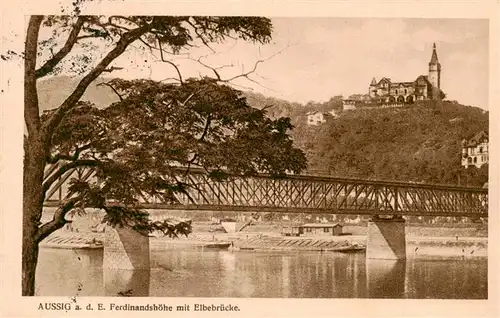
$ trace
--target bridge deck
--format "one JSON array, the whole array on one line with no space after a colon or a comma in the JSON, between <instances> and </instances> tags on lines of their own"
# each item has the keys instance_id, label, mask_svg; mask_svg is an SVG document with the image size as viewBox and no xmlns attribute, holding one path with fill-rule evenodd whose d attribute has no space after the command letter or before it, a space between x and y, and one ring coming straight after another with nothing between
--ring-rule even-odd
<instances>
[{"instance_id":1,"label":"bridge deck","mask_svg":"<svg viewBox=\"0 0 500 318\"><path fill-rule=\"evenodd\" d=\"M272 178L268 175L260 175L248 177L232 176L221 182L213 180L202 169L176 169L177 178L188 186L187 194L175 193L175 202L166 202L159 197L149 197L145 195L141 199L140 207L151 209L232 211L256 211L286 213L362 214L373 214L488 217L488 189L452 186L339 178L297 175L291 175L281 179ZM55 206L67 196L67 183L71 178L92 179L93 170L89 169L67 171L48 191L45 206ZM47 178L56 169L47 169Z\"/></svg>"}]
</instances>

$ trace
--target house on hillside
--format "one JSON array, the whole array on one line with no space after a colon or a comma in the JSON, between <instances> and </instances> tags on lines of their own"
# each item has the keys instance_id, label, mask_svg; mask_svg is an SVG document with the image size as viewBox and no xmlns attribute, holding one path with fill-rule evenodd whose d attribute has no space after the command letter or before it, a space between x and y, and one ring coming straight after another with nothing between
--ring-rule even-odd
<instances>
[{"instance_id":1,"label":"house on hillside","mask_svg":"<svg viewBox=\"0 0 500 318\"><path fill-rule=\"evenodd\" d=\"M307 124L311 126L314 126L319 125L326 122L325 116L322 112L314 111L313 112L309 112L305 115L307 115Z\"/></svg>"},{"instance_id":2,"label":"house on hillside","mask_svg":"<svg viewBox=\"0 0 500 318\"><path fill-rule=\"evenodd\" d=\"M488 133L481 131L469 140L464 139L462 142L462 164L466 169L470 166L474 166L480 168L483 164L487 164L489 161L488 147L489 139Z\"/></svg>"},{"instance_id":3,"label":"house on hillside","mask_svg":"<svg viewBox=\"0 0 500 318\"><path fill-rule=\"evenodd\" d=\"M322 124L326 122L328 117L333 118L338 118L339 116L335 110L330 110L332 111L326 112L312 111L307 113L307 124L310 126L314 126Z\"/></svg>"},{"instance_id":4,"label":"house on hillside","mask_svg":"<svg viewBox=\"0 0 500 318\"><path fill-rule=\"evenodd\" d=\"M343 111L352 110L356 109L356 105L357 101L356 100L346 99L342 101Z\"/></svg>"},{"instance_id":5,"label":"house on hillside","mask_svg":"<svg viewBox=\"0 0 500 318\"><path fill-rule=\"evenodd\" d=\"M353 100L357 102L363 103L368 102L372 101L371 100L370 96L367 94L353 94L349 96L348 100Z\"/></svg>"}]
</instances>

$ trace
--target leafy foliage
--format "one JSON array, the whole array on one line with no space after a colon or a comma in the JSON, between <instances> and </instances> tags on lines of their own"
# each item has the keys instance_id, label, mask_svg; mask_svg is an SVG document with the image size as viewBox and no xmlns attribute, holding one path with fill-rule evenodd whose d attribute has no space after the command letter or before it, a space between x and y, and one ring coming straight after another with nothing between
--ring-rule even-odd
<instances>
[{"instance_id":1,"label":"leafy foliage","mask_svg":"<svg viewBox=\"0 0 500 318\"><path fill-rule=\"evenodd\" d=\"M214 178L221 180L229 173L241 175L248 175L263 172L278 176L288 173L298 173L307 166L304 153L295 147L289 133L293 127L289 118L268 119L265 111L250 107L239 91L208 78L186 80L181 84L168 84L147 80L131 80L115 79L108 82L119 95L119 101L101 110L87 102L82 102L68 113L54 132L52 139L54 162L59 158L94 167L96 171L96 181L73 180L69 191L80 198L79 206L104 209L107 213L106 222L120 226L127 225L144 230L158 230L160 225L168 227L172 224L150 224L146 223L147 215L135 208L141 196L155 197L165 202L175 202L175 193L188 193L187 185L177 178L173 168L180 167L202 167ZM43 117L49 119L52 111L48 111ZM110 206L107 202L115 202L121 204ZM189 228L180 224L176 229Z\"/></svg>"},{"instance_id":2,"label":"leafy foliage","mask_svg":"<svg viewBox=\"0 0 500 318\"><path fill-rule=\"evenodd\" d=\"M211 43L218 43L230 38L266 44L271 38L272 25L269 19L256 17L136 16L82 16L79 6L81 0L74 2L74 15L48 16L34 16L30 18L26 41L26 63L25 84L26 98L25 183L31 183L47 164L58 164L58 168L31 195L40 197L32 202L42 202L48 189L69 169L93 166L96 172L94 180L73 179L69 190L73 197L64 201L50 222L37 229L37 241L42 239L66 223L64 216L68 213L81 213L85 207L95 207L107 211L106 222L118 226L130 226L141 231L164 231L167 235L187 234L191 225L166 222L149 223L147 214L136 208L138 199L145 196L154 197L168 202L175 201L175 192L187 193L187 187L170 171L173 166L201 166L215 177L222 177L226 170L236 173L249 174L264 171L282 175L286 170L299 171L306 165L303 153L293 148L287 132L292 126L288 120L268 120L264 112L250 109L241 94L223 83L227 82L218 77L184 81L178 68L169 59L194 46L203 45L210 48ZM126 81L117 79L101 84L112 88L119 98L119 102L100 108L82 98L86 90L100 75L118 69L111 64L133 44L147 56L153 56L173 66L179 75L176 83L168 84L144 80ZM85 74L56 108L54 104L40 116L39 90L37 79L63 72ZM253 145L268 138L274 147L285 147L287 152L295 157L290 159L281 152ZM250 150L255 150L245 162L236 156ZM33 219L40 219L39 205ZM25 202L31 200L25 192Z\"/></svg>"},{"instance_id":3,"label":"leafy foliage","mask_svg":"<svg viewBox=\"0 0 500 318\"><path fill-rule=\"evenodd\" d=\"M108 211L106 220L109 224L130 226L140 231L164 230L167 235L190 232L190 224L151 223L143 212L136 209L137 198L144 193L173 199L172 192L185 192L185 186L167 172L173 163L185 163L210 167L211 146L226 142L228 146L249 131L252 124L275 140L276 145L291 145L283 131L292 126L267 122L263 114L245 110L243 99L222 84L231 80L222 80L214 69L218 82L204 80L185 83L178 68L170 59L183 51L200 44L210 48L211 43L221 42L228 38L236 38L259 43L267 43L271 38L272 26L269 19L256 17L97 16L81 16L80 4L86 0L74 0L72 16L30 16L26 31L24 61L24 115L26 131L24 137L22 295L34 295L38 245L43 239L66 224L65 214L81 212L86 206L95 206ZM102 75L122 68L112 64L132 46L146 54L171 65L177 72L179 86L163 86L145 81L128 85L124 82L115 81L117 92L124 93L119 102L103 110L82 99L87 89ZM70 170L90 166L97 170L96 181L74 180L69 190L76 196L64 199L51 220L41 225L43 203L52 185ZM39 80L64 71L82 75L77 84L61 103L40 115ZM275 167L275 157L267 151L261 151L267 158L252 158L247 162L239 162L240 171L249 172L264 168L276 173L289 169L300 169L305 156L299 151L298 164ZM223 110L235 103L235 117ZM3 60L13 58L13 53L0 56ZM47 170L53 173L44 179ZM228 168L230 162L226 161L224 168Z\"/></svg>"}]
</instances>

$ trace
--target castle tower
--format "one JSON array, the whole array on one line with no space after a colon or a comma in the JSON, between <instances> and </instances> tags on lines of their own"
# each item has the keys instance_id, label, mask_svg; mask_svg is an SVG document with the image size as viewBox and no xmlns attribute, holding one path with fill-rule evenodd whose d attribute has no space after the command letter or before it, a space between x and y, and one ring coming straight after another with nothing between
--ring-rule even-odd
<instances>
[{"instance_id":1,"label":"castle tower","mask_svg":"<svg viewBox=\"0 0 500 318\"><path fill-rule=\"evenodd\" d=\"M429 70L428 79L431 84L435 87L440 88L440 79L441 65L438 60L436 49L436 45L434 42L433 46L433 50L430 62L429 63Z\"/></svg>"},{"instance_id":2,"label":"castle tower","mask_svg":"<svg viewBox=\"0 0 500 318\"><path fill-rule=\"evenodd\" d=\"M377 82L375 77L374 76L370 84L369 89L369 96L371 97L375 97L377 89Z\"/></svg>"}]
</instances>

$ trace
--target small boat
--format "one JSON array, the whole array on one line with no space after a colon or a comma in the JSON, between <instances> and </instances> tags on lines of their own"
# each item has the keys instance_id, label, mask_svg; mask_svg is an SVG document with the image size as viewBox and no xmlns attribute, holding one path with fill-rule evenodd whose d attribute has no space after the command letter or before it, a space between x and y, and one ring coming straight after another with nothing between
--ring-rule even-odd
<instances>
[{"instance_id":1,"label":"small boat","mask_svg":"<svg viewBox=\"0 0 500 318\"><path fill-rule=\"evenodd\" d=\"M355 244L351 245L349 245L341 247L334 249L334 252L347 253L357 253L364 252L366 249L366 247Z\"/></svg>"},{"instance_id":2,"label":"small boat","mask_svg":"<svg viewBox=\"0 0 500 318\"><path fill-rule=\"evenodd\" d=\"M256 248L250 247L239 247L239 250L253 250Z\"/></svg>"},{"instance_id":3,"label":"small boat","mask_svg":"<svg viewBox=\"0 0 500 318\"><path fill-rule=\"evenodd\" d=\"M228 249L231 245L231 243L208 243L210 244L203 245L203 248L222 249Z\"/></svg>"},{"instance_id":4,"label":"small boat","mask_svg":"<svg viewBox=\"0 0 500 318\"><path fill-rule=\"evenodd\" d=\"M66 249L103 249L103 244L99 242L91 243L93 242L87 243L58 243L49 242L45 243L41 243L40 246L42 248Z\"/></svg>"}]
</instances>

